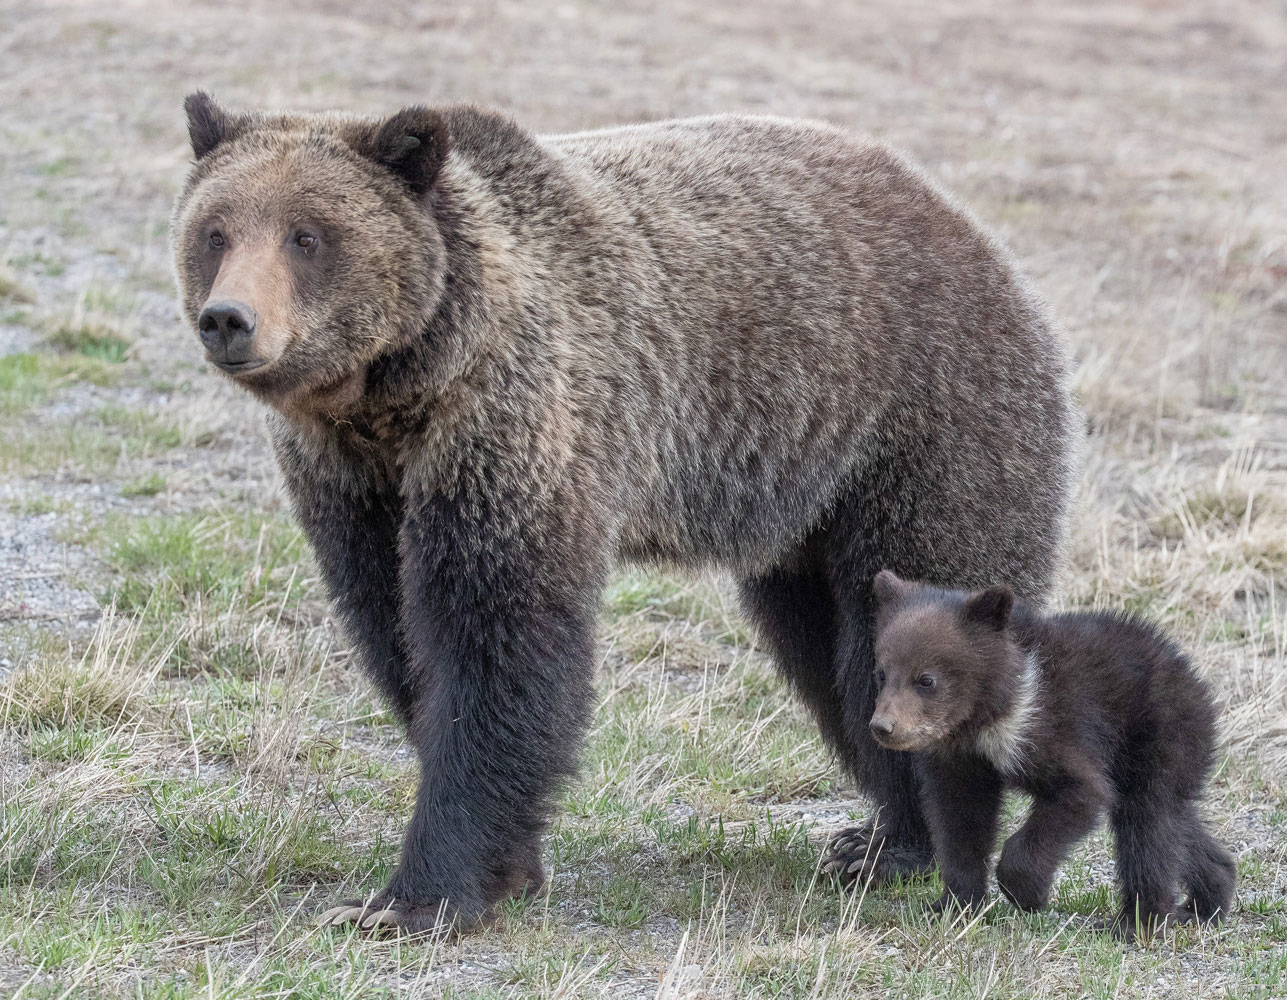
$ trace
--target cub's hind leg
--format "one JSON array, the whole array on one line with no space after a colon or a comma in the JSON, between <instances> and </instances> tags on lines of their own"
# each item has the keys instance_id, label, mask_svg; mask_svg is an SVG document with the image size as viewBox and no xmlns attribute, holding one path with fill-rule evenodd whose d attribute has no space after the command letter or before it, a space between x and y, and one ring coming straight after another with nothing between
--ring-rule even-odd
<instances>
[{"instance_id":1,"label":"cub's hind leg","mask_svg":"<svg viewBox=\"0 0 1287 1000\"><path fill-rule=\"evenodd\" d=\"M1181 820L1187 832L1184 856L1181 861L1180 881L1189 894L1178 912L1183 920L1216 921L1228 915L1232 908L1236 875L1235 862L1227 850L1217 842L1201 819L1194 804L1189 802L1183 810Z\"/></svg>"},{"instance_id":2,"label":"cub's hind leg","mask_svg":"<svg viewBox=\"0 0 1287 1000\"><path fill-rule=\"evenodd\" d=\"M1168 922L1180 922L1185 916L1177 901L1190 834L1189 825L1174 803L1163 797L1134 794L1119 800L1111 813L1116 842L1121 901L1118 917L1111 929L1126 940L1149 936Z\"/></svg>"}]
</instances>

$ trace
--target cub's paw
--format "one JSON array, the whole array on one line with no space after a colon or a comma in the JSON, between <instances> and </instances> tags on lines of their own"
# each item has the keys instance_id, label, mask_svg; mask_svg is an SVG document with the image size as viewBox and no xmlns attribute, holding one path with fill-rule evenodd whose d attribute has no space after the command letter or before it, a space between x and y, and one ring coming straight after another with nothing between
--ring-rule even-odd
<instances>
[{"instance_id":1,"label":"cub's paw","mask_svg":"<svg viewBox=\"0 0 1287 1000\"><path fill-rule=\"evenodd\" d=\"M997 883L1001 892L1016 908L1028 912L1036 912L1046 908L1053 881L1053 873L1037 870L1022 860L1018 860L1009 852L1004 852L996 870Z\"/></svg>"},{"instance_id":2,"label":"cub's paw","mask_svg":"<svg viewBox=\"0 0 1287 1000\"><path fill-rule=\"evenodd\" d=\"M875 831L871 824L843 830L827 845L821 865L821 870L838 878L845 884L856 882L878 884L898 878L909 878L929 874L934 868L931 852L926 847L894 841Z\"/></svg>"},{"instance_id":3,"label":"cub's paw","mask_svg":"<svg viewBox=\"0 0 1287 1000\"><path fill-rule=\"evenodd\" d=\"M472 926L476 921L466 921L450 904L418 905L388 897L378 896L368 900L352 900L344 902L323 912L318 919L319 926L342 927L355 926L362 932L375 935L425 936L445 936L458 934Z\"/></svg>"}]
</instances>

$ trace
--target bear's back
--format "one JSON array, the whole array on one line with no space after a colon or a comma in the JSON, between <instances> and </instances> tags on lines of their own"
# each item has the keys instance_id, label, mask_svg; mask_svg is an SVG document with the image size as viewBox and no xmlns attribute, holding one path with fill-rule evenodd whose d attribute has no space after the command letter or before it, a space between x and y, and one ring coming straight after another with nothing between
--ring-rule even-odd
<instances>
[{"instance_id":1,"label":"bear's back","mask_svg":"<svg viewBox=\"0 0 1287 1000\"><path fill-rule=\"evenodd\" d=\"M677 562L724 560L752 564L814 527L879 452L915 453L925 468L966 466L973 484L954 501L955 517L978 506L1000 455L1007 455L1010 480L1020 461L1045 481L1022 488L1058 506L1066 457L1062 437L1069 412L1062 350L1006 251L965 211L913 166L880 144L820 123L733 114L549 136L529 133L500 115L461 107L445 111L453 149L443 170L446 192L485 216L493 253L525 296L524 317L540 330L541 358L557 354L573 370L563 408L578 415L580 448L593 450L614 494L629 498L621 549L630 556Z\"/></svg>"}]
</instances>

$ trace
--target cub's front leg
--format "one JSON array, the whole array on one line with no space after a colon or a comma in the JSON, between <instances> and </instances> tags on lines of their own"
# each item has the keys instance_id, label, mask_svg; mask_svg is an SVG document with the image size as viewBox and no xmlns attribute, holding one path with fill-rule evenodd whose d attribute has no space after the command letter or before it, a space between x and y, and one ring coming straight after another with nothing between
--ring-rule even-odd
<instances>
[{"instance_id":1,"label":"cub's front leg","mask_svg":"<svg viewBox=\"0 0 1287 1000\"><path fill-rule=\"evenodd\" d=\"M926 819L945 888L943 895L932 907L937 913L953 908L980 908L986 903L989 861L997 837L1003 782L996 770L983 759L967 756L950 757L926 754L918 760Z\"/></svg>"},{"instance_id":2,"label":"cub's front leg","mask_svg":"<svg viewBox=\"0 0 1287 1000\"><path fill-rule=\"evenodd\" d=\"M997 878L1000 889L1015 906L1025 911L1039 911L1047 905L1056 872L1075 844L1093 831L1108 796L1098 781L1068 777L1034 795L1031 810L1025 822L1005 843L997 867Z\"/></svg>"}]
</instances>

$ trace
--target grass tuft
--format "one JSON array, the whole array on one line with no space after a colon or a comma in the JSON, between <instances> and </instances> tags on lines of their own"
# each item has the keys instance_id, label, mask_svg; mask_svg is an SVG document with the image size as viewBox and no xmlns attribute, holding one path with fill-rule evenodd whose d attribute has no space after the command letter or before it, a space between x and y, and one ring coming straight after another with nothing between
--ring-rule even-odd
<instances>
[{"instance_id":1,"label":"grass tuft","mask_svg":"<svg viewBox=\"0 0 1287 1000\"><path fill-rule=\"evenodd\" d=\"M84 725L91 723L115 724L135 718L143 709L145 692L172 651L170 647L144 642L140 616L122 617L110 607L103 614L85 651L78 658L71 655L40 657L6 677L0 689L0 716L6 725L33 730Z\"/></svg>"},{"instance_id":2,"label":"grass tuft","mask_svg":"<svg viewBox=\"0 0 1287 1000\"><path fill-rule=\"evenodd\" d=\"M83 320L63 320L52 327L46 337L46 343L56 349L111 363L119 363L125 360L131 348L131 341L112 325L102 321Z\"/></svg>"}]
</instances>

